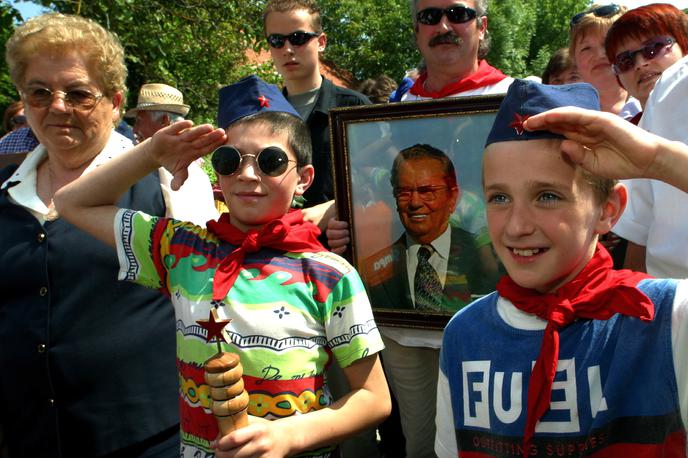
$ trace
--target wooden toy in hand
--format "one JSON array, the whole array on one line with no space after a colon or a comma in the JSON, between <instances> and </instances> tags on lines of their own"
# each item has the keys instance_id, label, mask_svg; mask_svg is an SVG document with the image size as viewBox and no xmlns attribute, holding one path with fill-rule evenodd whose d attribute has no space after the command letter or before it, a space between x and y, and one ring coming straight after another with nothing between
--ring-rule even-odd
<instances>
[{"instance_id":1,"label":"wooden toy in hand","mask_svg":"<svg viewBox=\"0 0 688 458\"><path fill-rule=\"evenodd\" d=\"M243 371L239 356L233 353L223 352L220 345L220 341L227 341L222 330L231 320L217 320L216 309L211 309L208 320L200 320L196 322L207 330L206 342L210 342L214 337L219 351L204 363L205 375L205 382L210 386L211 404L211 409L218 422L218 425L223 436L248 424L248 410L249 396L245 389L242 377Z\"/></svg>"}]
</instances>

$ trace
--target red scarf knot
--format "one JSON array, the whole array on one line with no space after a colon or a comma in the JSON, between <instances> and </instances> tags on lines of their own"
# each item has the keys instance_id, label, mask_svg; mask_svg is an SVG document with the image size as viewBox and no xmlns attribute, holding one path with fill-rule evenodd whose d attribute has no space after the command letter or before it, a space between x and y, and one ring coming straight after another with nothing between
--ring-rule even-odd
<instances>
[{"instance_id":1,"label":"red scarf knot","mask_svg":"<svg viewBox=\"0 0 688 458\"><path fill-rule=\"evenodd\" d=\"M299 209L288 213L278 219L271 221L259 229L252 229L245 233L230 223L229 213L223 213L218 221L209 221L207 225L208 231L214 234L220 239L237 247L218 264L213 280L213 300L218 301L224 300L237 278L244 261L246 253L254 253L265 247L284 251L301 253L327 251L317 239L321 232L314 224L303 220L303 214Z\"/></svg>"},{"instance_id":2,"label":"red scarf knot","mask_svg":"<svg viewBox=\"0 0 688 458\"><path fill-rule=\"evenodd\" d=\"M636 317L644 321L651 321L654 317L654 306L648 297L635 286L642 280L651 277L647 274L625 270L616 271L612 269L613 265L611 257L605 248L598 243L593 257L573 280L563 285L554 293L543 294L520 286L507 276L503 277L497 284L497 290L501 296L512 302L515 307L525 312L533 314L547 321L540 352L532 371L528 388L527 411L523 450L525 458L538 421L549 410L552 385L554 380L559 354L559 330L567 326L577 318L585 319L606 320L618 313L624 315Z\"/></svg>"}]
</instances>

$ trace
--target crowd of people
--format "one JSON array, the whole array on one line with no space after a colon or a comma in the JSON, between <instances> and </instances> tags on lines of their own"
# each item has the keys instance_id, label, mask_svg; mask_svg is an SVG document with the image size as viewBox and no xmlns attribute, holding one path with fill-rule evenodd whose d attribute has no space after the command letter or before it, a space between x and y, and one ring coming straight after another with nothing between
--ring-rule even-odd
<instances>
[{"instance_id":1,"label":"crowd of people","mask_svg":"<svg viewBox=\"0 0 688 458\"><path fill-rule=\"evenodd\" d=\"M253 76L220 88L216 125L192 126L182 92L166 83L143 84L135 107L126 110L124 49L115 35L90 19L51 12L19 24L5 47L10 76L22 99L5 111L0 153L15 153L0 173L0 398L0 457L131 457L338 456L342 457L573 456L686 456L688 415L688 284L683 280L688 274L683 214L688 207L688 138L681 122L688 83L688 16L670 4L653 4L630 9L615 4L595 5L571 17L569 46L554 53L541 78L514 79L489 64L488 0L411 0L413 31L422 62L399 83L386 76L361 82L356 92L323 78L320 57L328 42L315 0L268 0L262 21L272 60L283 81L281 90ZM416 141L390 150L392 168L377 174L387 182L403 233L367 254L358 271L340 256L352 242L347 222L336 219L335 178L328 113L335 107L504 94L482 154L482 198L461 187L450 152ZM242 357L250 425L222 437L210 407L211 391L203 375L203 363L216 352L200 322L211 314L228 321L224 349ZM372 309L390 306L395 309L455 314L444 331L376 324ZM211 151L222 214L201 163Z\"/></svg>"}]
</instances>

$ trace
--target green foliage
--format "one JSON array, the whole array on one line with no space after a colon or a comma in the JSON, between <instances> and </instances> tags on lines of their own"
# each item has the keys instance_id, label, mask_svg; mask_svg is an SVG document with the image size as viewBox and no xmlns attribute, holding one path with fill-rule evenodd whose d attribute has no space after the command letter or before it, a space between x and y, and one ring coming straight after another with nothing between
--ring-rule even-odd
<instances>
[{"instance_id":1,"label":"green foliage","mask_svg":"<svg viewBox=\"0 0 688 458\"><path fill-rule=\"evenodd\" d=\"M0 117L8 105L18 99L18 95L10 79L8 67L4 59L5 51L5 44L12 34L14 30L16 22L21 20L21 16L18 11L13 8L7 3L1 1L0 6L0 51L3 57L0 61Z\"/></svg>"},{"instance_id":2,"label":"green foliage","mask_svg":"<svg viewBox=\"0 0 688 458\"><path fill-rule=\"evenodd\" d=\"M324 55L326 59L335 63L340 67L351 71L356 79L373 78L380 74L386 74L398 81L407 69L416 66L420 57L415 47L411 16L408 0L320 0L323 17L323 25L328 37L328 45Z\"/></svg>"},{"instance_id":3,"label":"green foliage","mask_svg":"<svg viewBox=\"0 0 688 458\"><path fill-rule=\"evenodd\" d=\"M590 0L491 0L489 6L489 16L488 29L492 36L492 47L488 58L489 62L510 76L521 77L532 75L540 76L552 54L558 49L568 45L569 23L571 16L586 9Z\"/></svg>"},{"instance_id":4,"label":"green foliage","mask_svg":"<svg viewBox=\"0 0 688 458\"><path fill-rule=\"evenodd\" d=\"M105 0L93 1L41 0L42 4L64 13L81 15L95 20L118 35L125 48L127 65L129 72L127 83L129 89L128 106L135 106L138 89L145 82L161 82L175 86L184 93L185 100L191 107L190 118L197 122L214 121L218 88L256 71L266 70L245 66L245 50L254 46L260 25L260 11L255 0Z\"/></svg>"}]
</instances>

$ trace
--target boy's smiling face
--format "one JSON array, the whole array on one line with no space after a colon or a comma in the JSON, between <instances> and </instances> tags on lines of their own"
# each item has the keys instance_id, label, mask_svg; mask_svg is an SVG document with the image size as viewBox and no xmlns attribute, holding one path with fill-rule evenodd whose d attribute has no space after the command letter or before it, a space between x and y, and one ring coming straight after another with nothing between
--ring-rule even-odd
<instances>
[{"instance_id":1,"label":"boy's smiling face","mask_svg":"<svg viewBox=\"0 0 688 458\"><path fill-rule=\"evenodd\" d=\"M591 185L584 178L581 170L564 160L559 150L560 140L540 140L500 142L491 144L485 151L483 162L483 178L489 231L495 250L512 279L521 286L544 293L553 291L576 276L593 255L598 235L609 231L620 215L625 204L625 191L618 185L604 203L599 203Z\"/></svg>"},{"instance_id":2,"label":"boy's smiling face","mask_svg":"<svg viewBox=\"0 0 688 458\"><path fill-rule=\"evenodd\" d=\"M276 146L286 152L290 163L283 175L275 177L268 176L261 173L253 157L244 158L237 172L227 176L218 175L218 180L230 212L232 224L245 232L251 229L257 229L271 221L281 217L289 211L293 197L302 195L311 183L313 178L313 167L309 165L298 168L296 164L296 157L289 145L287 133L274 133L266 122L256 121L251 123L232 126L227 130L227 144L235 147L243 154L256 155L269 146Z\"/></svg>"}]
</instances>

